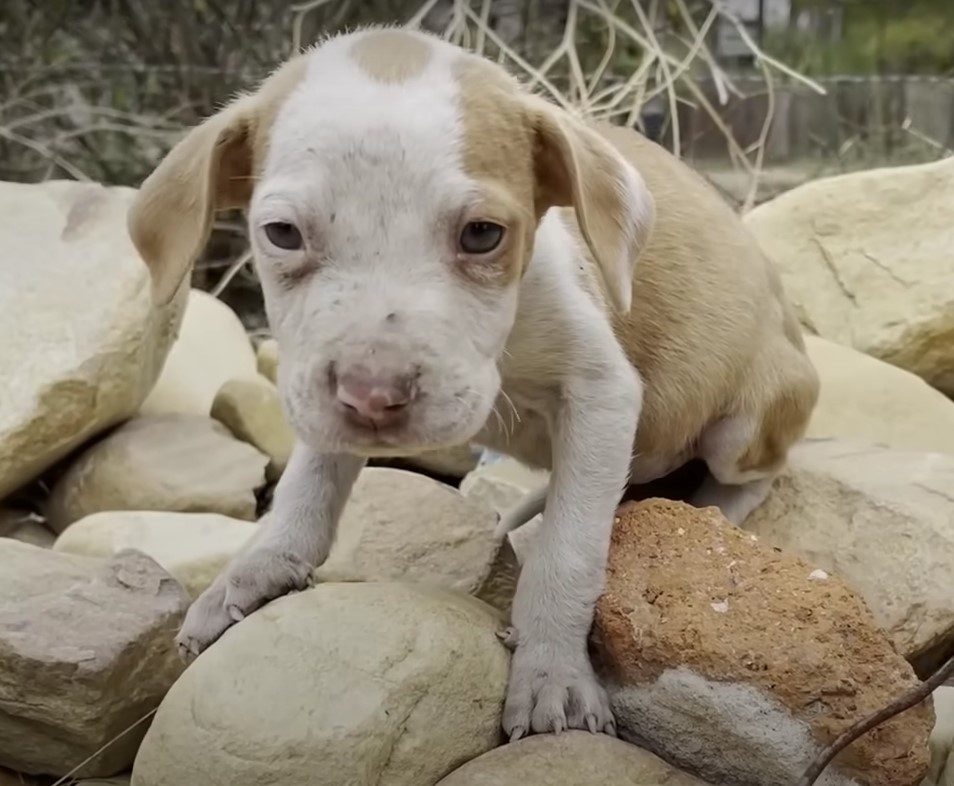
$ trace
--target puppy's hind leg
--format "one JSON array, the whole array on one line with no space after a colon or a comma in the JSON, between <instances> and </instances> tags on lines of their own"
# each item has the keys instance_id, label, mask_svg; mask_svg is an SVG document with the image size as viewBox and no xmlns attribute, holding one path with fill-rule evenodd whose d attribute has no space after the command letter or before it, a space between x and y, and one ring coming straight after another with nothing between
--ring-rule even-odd
<instances>
[{"instance_id":1,"label":"puppy's hind leg","mask_svg":"<svg viewBox=\"0 0 954 786\"><path fill-rule=\"evenodd\" d=\"M716 506L730 522L739 526L768 496L773 482L784 463L785 453L767 452L759 442L762 431L760 422L748 415L736 415L721 420L710 426L700 440L699 455L707 464L709 474L689 500L696 507Z\"/></svg>"}]
</instances>

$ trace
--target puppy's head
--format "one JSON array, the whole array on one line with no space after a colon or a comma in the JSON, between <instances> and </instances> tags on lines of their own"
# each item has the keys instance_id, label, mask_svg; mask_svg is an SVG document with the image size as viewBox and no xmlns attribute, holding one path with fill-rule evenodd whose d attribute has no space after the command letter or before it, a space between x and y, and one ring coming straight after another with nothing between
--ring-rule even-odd
<instances>
[{"instance_id":1,"label":"puppy's head","mask_svg":"<svg viewBox=\"0 0 954 786\"><path fill-rule=\"evenodd\" d=\"M155 296L164 300L177 290L206 242L215 210L242 206L247 212L253 255L281 357L279 386L297 436L318 450L376 455L403 454L461 443L474 435L489 417L500 385L497 365L516 315L520 283L530 262L537 225L549 207L572 206L615 307L629 309L633 264L651 218L652 203L639 176L596 134L554 106L523 91L502 68L425 34L393 29L370 29L331 39L286 63L252 94L242 96L187 134L143 184L129 217L130 234L153 274Z\"/></svg>"}]
</instances>

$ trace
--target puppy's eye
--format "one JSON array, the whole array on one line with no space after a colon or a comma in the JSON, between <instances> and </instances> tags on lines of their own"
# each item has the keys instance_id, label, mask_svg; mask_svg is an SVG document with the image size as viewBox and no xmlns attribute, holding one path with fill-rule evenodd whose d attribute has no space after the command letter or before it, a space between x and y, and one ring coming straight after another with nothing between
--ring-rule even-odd
<instances>
[{"instance_id":1,"label":"puppy's eye","mask_svg":"<svg viewBox=\"0 0 954 786\"><path fill-rule=\"evenodd\" d=\"M303 247L303 239L299 230L293 224L285 222L271 222L266 224L264 228L266 236L271 243L277 247L286 250L297 250Z\"/></svg>"},{"instance_id":2,"label":"puppy's eye","mask_svg":"<svg viewBox=\"0 0 954 786\"><path fill-rule=\"evenodd\" d=\"M504 236L504 227L491 222L478 221L466 224L461 233L459 241L460 248L464 253L478 255L490 253L500 245Z\"/></svg>"}]
</instances>

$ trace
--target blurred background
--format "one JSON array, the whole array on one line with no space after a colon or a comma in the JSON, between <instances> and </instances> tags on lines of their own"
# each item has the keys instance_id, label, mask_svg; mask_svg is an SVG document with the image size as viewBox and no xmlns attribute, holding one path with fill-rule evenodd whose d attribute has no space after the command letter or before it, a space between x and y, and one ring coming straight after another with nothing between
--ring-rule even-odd
<instances>
[{"instance_id":1,"label":"blurred background","mask_svg":"<svg viewBox=\"0 0 954 786\"><path fill-rule=\"evenodd\" d=\"M705 173L741 211L806 180L836 172L932 160L948 154L954 145L954 2L947 0L432 0L162 0L3 0L0 26L0 179L32 183L53 178L89 179L109 184L138 185L184 130L240 90L253 84L293 51L327 33L374 21L416 24L504 62L538 90L585 113L636 126ZM223 216L193 284L214 292L235 308L252 332L264 325L257 284L248 262L241 216Z\"/></svg>"}]
</instances>

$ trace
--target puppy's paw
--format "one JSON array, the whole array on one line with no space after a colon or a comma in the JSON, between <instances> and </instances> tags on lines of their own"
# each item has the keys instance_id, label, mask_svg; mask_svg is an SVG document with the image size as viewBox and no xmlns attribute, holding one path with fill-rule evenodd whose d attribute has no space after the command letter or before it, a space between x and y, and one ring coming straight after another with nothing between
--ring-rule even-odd
<instances>
[{"instance_id":1,"label":"puppy's paw","mask_svg":"<svg viewBox=\"0 0 954 786\"><path fill-rule=\"evenodd\" d=\"M225 608L226 588L224 576L220 577L194 601L189 608L175 641L180 656L188 665L203 651L213 644L233 623Z\"/></svg>"},{"instance_id":2,"label":"puppy's paw","mask_svg":"<svg viewBox=\"0 0 954 786\"><path fill-rule=\"evenodd\" d=\"M313 566L291 552L269 548L259 548L248 553L230 568L227 575L224 603L226 613L233 621L238 622L270 601L284 595L309 588L313 583Z\"/></svg>"},{"instance_id":3,"label":"puppy's paw","mask_svg":"<svg viewBox=\"0 0 954 786\"><path fill-rule=\"evenodd\" d=\"M511 672L503 719L503 729L512 742L530 733L558 733L568 729L583 729L595 733L603 732L616 736L616 728L607 693L599 683L587 658L562 655L540 647L530 647L518 644L511 666Z\"/></svg>"}]
</instances>

